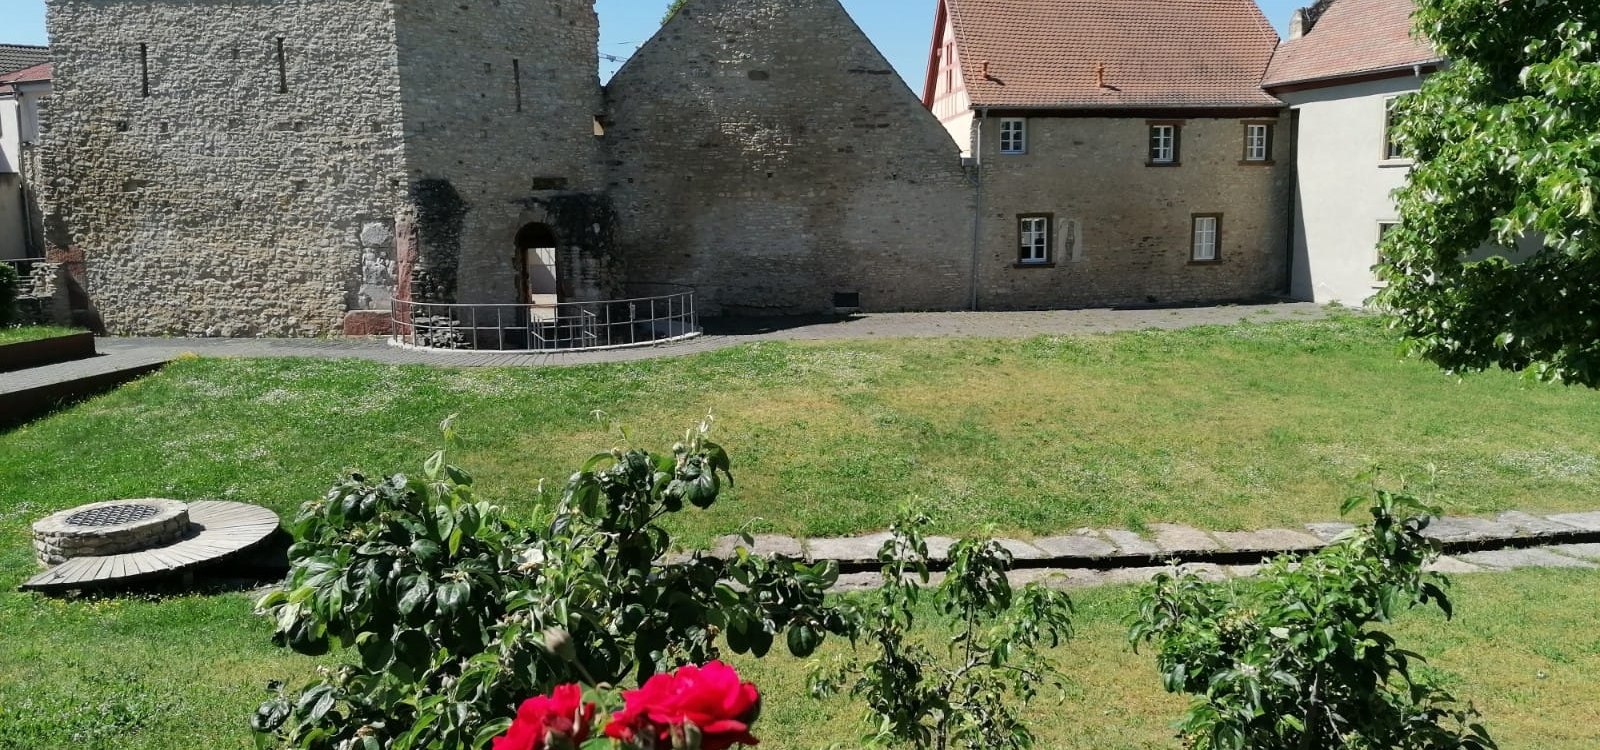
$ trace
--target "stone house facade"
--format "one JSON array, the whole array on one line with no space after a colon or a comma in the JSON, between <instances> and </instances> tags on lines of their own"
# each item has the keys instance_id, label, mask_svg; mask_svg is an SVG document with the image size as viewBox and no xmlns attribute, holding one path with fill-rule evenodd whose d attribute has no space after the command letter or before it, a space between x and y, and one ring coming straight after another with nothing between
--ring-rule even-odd
<instances>
[{"instance_id":1,"label":"stone house facade","mask_svg":"<svg viewBox=\"0 0 1600 750\"><path fill-rule=\"evenodd\" d=\"M590 230L604 211L593 131L600 95L593 75L599 23L588 0L475 0L446 4L420 0L290 0L270 3L215 0L48 0L47 21L57 55L57 86L44 156L51 167L46 234L52 257L70 264L108 330L185 335L306 335L383 330L393 295L413 292L437 302L479 302L512 292L517 230L529 223L557 223L567 230L561 255L573 261L568 283L579 285L605 257L603 232ZM447 65L469 49L472 63Z\"/></svg>"},{"instance_id":2,"label":"stone house facade","mask_svg":"<svg viewBox=\"0 0 1600 750\"><path fill-rule=\"evenodd\" d=\"M1021 6L1000 0L941 0L923 102L972 155L979 178L978 274L973 306L990 309L1162 304L1250 299L1270 295L1284 288L1284 255L1292 158L1284 108L1259 87L1261 73L1272 56L1278 37L1252 0L1041 0Z\"/></svg>"},{"instance_id":3,"label":"stone house facade","mask_svg":"<svg viewBox=\"0 0 1600 750\"><path fill-rule=\"evenodd\" d=\"M1103 40L1049 36L1007 49L1016 24L1000 0L942 0L953 64L929 66L960 86L966 121L952 126L909 90L836 0L690 0L607 85L598 83L598 23L591 0L246 0L47 0L58 80L44 144L53 177L45 196L48 254L67 265L109 331L189 335L311 335L386 331L392 300L513 306L693 290L702 314L779 315L855 310L994 309L1224 301L1264 295L1282 289L1290 156L1281 103L1258 89L1276 38L1249 0L1044 0L1026 6L1088 13ZM1152 141L1161 131L1181 158L1152 167ZM1079 29L1079 19L1050 17L1033 26Z\"/></svg>"}]
</instances>

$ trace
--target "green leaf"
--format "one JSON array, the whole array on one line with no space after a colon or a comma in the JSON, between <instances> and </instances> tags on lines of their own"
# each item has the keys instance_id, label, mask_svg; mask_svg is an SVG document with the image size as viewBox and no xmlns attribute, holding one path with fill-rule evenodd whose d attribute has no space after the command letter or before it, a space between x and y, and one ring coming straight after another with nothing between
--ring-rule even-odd
<instances>
[{"instance_id":1,"label":"green leaf","mask_svg":"<svg viewBox=\"0 0 1600 750\"><path fill-rule=\"evenodd\" d=\"M436 594L438 610L441 614L451 615L456 613L466 601L470 591L470 585L464 581L447 581L439 586Z\"/></svg>"},{"instance_id":2,"label":"green leaf","mask_svg":"<svg viewBox=\"0 0 1600 750\"><path fill-rule=\"evenodd\" d=\"M398 609L401 614L408 617L418 614L422 606L429 601L433 594L433 586L427 578L418 578L415 583L403 595L398 604Z\"/></svg>"},{"instance_id":3,"label":"green leaf","mask_svg":"<svg viewBox=\"0 0 1600 750\"><path fill-rule=\"evenodd\" d=\"M822 635L809 626L804 624L791 626L788 632L787 644L790 652L794 657L803 658L811 656L822 642Z\"/></svg>"}]
</instances>

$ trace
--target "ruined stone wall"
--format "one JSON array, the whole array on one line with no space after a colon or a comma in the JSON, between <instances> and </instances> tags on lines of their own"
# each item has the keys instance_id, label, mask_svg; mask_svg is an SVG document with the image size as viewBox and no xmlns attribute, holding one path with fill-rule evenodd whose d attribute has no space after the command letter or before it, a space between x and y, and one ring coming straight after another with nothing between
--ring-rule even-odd
<instances>
[{"instance_id":1,"label":"ruined stone wall","mask_svg":"<svg viewBox=\"0 0 1600 750\"><path fill-rule=\"evenodd\" d=\"M982 120L983 219L980 306L986 310L1158 304L1239 300L1281 292L1285 283L1292 152L1287 115L1248 118L1253 122L1276 120L1272 164L1243 164L1244 119L1182 119L1179 166L1148 166L1149 122L1144 118L1028 118L1026 154L999 154L999 117ZM1022 214L1053 214L1052 262L1044 265L1019 265L1018 217ZM1193 214L1222 214L1220 262L1191 263L1191 223Z\"/></svg>"},{"instance_id":2,"label":"ruined stone wall","mask_svg":"<svg viewBox=\"0 0 1600 750\"><path fill-rule=\"evenodd\" d=\"M972 241L973 193L957 147L836 0L691 0L628 62L607 87L606 148L609 184L618 215L618 236L631 286L653 292L679 285L693 287L702 313L793 314L833 311L836 293L857 294L865 310L951 309L967 303Z\"/></svg>"},{"instance_id":3,"label":"ruined stone wall","mask_svg":"<svg viewBox=\"0 0 1600 750\"><path fill-rule=\"evenodd\" d=\"M348 310L384 306L394 284L393 227L407 186L402 157L399 83L392 5L386 0L48 0L55 82L45 142L46 238L56 258L82 261L88 295L113 332L194 335L310 335L338 331Z\"/></svg>"},{"instance_id":4,"label":"ruined stone wall","mask_svg":"<svg viewBox=\"0 0 1600 750\"><path fill-rule=\"evenodd\" d=\"M595 117L600 111L597 52L599 24L591 0L398 0L397 25L409 185L416 206L419 253L413 278L417 300L507 304L518 302L515 237L524 224L549 224L559 238L563 299L592 299L602 295L615 277L597 155Z\"/></svg>"}]
</instances>

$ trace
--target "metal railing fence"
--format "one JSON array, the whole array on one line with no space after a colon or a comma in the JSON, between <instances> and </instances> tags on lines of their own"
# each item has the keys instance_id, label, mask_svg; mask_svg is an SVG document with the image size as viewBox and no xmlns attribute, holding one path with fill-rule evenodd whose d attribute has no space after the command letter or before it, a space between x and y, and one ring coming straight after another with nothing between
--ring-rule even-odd
<instances>
[{"instance_id":1,"label":"metal railing fence","mask_svg":"<svg viewBox=\"0 0 1600 750\"><path fill-rule=\"evenodd\" d=\"M645 346L694 337L701 333L691 291L661 296L608 301L537 304L445 304L393 300L391 309L395 344L433 350L519 352L577 351Z\"/></svg>"}]
</instances>

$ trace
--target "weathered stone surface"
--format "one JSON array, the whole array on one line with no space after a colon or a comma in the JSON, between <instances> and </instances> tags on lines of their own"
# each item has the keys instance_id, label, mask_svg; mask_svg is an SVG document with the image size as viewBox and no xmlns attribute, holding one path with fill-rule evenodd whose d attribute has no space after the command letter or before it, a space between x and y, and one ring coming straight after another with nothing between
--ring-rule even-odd
<instances>
[{"instance_id":1,"label":"weathered stone surface","mask_svg":"<svg viewBox=\"0 0 1600 750\"><path fill-rule=\"evenodd\" d=\"M754 544L747 547L751 553L762 556L785 556L795 558L804 558L804 551L800 542L792 537L778 535L753 535ZM742 538L736 535L727 535L719 538L713 547L712 555L726 559L735 556L737 548L747 546Z\"/></svg>"},{"instance_id":2,"label":"weathered stone surface","mask_svg":"<svg viewBox=\"0 0 1600 750\"><path fill-rule=\"evenodd\" d=\"M45 565L56 565L74 558L112 555L156 547L178 540L191 527L187 504L167 499L139 499L98 502L61 511L36 522L32 526L38 560Z\"/></svg>"},{"instance_id":3,"label":"weathered stone surface","mask_svg":"<svg viewBox=\"0 0 1600 750\"><path fill-rule=\"evenodd\" d=\"M928 556L930 560L948 560L950 549L958 540L950 537L937 536L930 536L924 538L927 548Z\"/></svg>"},{"instance_id":4,"label":"weathered stone surface","mask_svg":"<svg viewBox=\"0 0 1600 750\"><path fill-rule=\"evenodd\" d=\"M815 538L806 540L805 547L809 559L820 560L830 559L834 560L858 562L876 560L880 549L891 537L886 531L869 535L844 538Z\"/></svg>"},{"instance_id":5,"label":"weathered stone surface","mask_svg":"<svg viewBox=\"0 0 1600 750\"><path fill-rule=\"evenodd\" d=\"M1172 571L1171 567L1161 566L1143 566L1145 567L1121 568L1100 572L1103 582L1109 585L1126 585L1147 583L1159 574Z\"/></svg>"},{"instance_id":6,"label":"weathered stone surface","mask_svg":"<svg viewBox=\"0 0 1600 750\"><path fill-rule=\"evenodd\" d=\"M1540 548L1529 548L1525 549L1507 549L1472 553L1458 556L1463 561L1487 568L1501 570L1531 567L1570 568L1596 568L1595 564L1587 561L1554 553Z\"/></svg>"},{"instance_id":7,"label":"weathered stone surface","mask_svg":"<svg viewBox=\"0 0 1600 750\"><path fill-rule=\"evenodd\" d=\"M1115 555L1118 550L1116 546L1098 537L1081 534L1040 538L1033 541L1034 546L1054 557L1102 558Z\"/></svg>"},{"instance_id":8,"label":"weathered stone surface","mask_svg":"<svg viewBox=\"0 0 1600 750\"><path fill-rule=\"evenodd\" d=\"M1482 572L1483 568L1463 561L1457 558L1448 556L1442 556L1425 567L1429 571L1449 574Z\"/></svg>"},{"instance_id":9,"label":"weathered stone surface","mask_svg":"<svg viewBox=\"0 0 1600 750\"><path fill-rule=\"evenodd\" d=\"M1050 556L1047 552L1029 543L1014 539L998 539L999 544L1012 554L1014 559L1023 560L1036 560L1046 558Z\"/></svg>"},{"instance_id":10,"label":"weathered stone surface","mask_svg":"<svg viewBox=\"0 0 1600 750\"><path fill-rule=\"evenodd\" d=\"M1546 516L1549 520L1588 531L1600 531L1600 511L1579 513L1557 514Z\"/></svg>"},{"instance_id":11,"label":"weathered stone surface","mask_svg":"<svg viewBox=\"0 0 1600 750\"><path fill-rule=\"evenodd\" d=\"M1325 542L1330 542L1342 534L1354 528L1353 524L1341 522L1306 523L1306 528L1312 535Z\"/></svg>"},{"instance_id":12,"label":"weathered stone surface","mask_svg":"<svg viewBox=\"0 0 1600 750\"><path fill-rule=\"evenodd\" d=\"M1555 553L1584 559L1592 561L1600 561L1600 544L1594 543L1584 544L1558 545L1543 548Z\"/></svg>"},{"instance_id":13,"label":"weathered stone surface","mask_svg":"<svg viewBox=\"0 0 1600 750\"><path fill-rule=\"evenodd\" d=\"M1258 531L1238 532L1211 532L1212 536L1230 550L1246 552L1273 552L1310 550L1322 547L1325 543L1313 536L1300 532L1284 529L1267 529Z\"/></svg>"},{"instance_id":14,"label":"weathered stone surface","mask_svg":"<svg viewBox=\"0 0 1600 750\"><path fill-rule=\"evenodd\" d=\"M1208 534L1192 527L1173 524L1150 524L1150 529L1162 551L1170 553L1193 551L1211 551L1220 549L1220 544Z\"/></svg>"},{"instance_id":15,"label":"weathered stone surface","mask_svg":"<svg viewBox=\"0 0 1600 750\"><path fill-rule=\"evenodd\" d=\"M1434 519L1423 532L1424 536L1447 542L1464 542L1513 538L1517 536L1517 530L1510 524L1479 518L1446 516Z\"/></svg>"},{"instance_id":16,"label":"weathered stone surface","mask_svg":"<svg viewBox=\"0 0 1600 750\"><path fill-rule=\"evenodd\" d=\"M1081 569L1056 569L1035 571L1014 571L1007 576L1013 586L1024 585L1029 582L1036 582L1053 589L1062 590L1078 589L1106 585L1113 583L1112 571L1104 571ZM1024 577L1017 574L1031 574Z\"/></svg>"},{"instance_id":17,"label":"weathered stone surface","mask_svg":"<svg viewBox=\"0 0 1600 750\"><path fill-rule=\"evenodd\" d=\"M877 573L849 573L841 575L836 583L829 591L836 593L846 593L878 589L882 587L883 577Z\"/></svg>"},{"instance_id":18,"label":"weathered stone surface","mask_svg":"<svg viewBox=\"0 0 1600 750\"><path fill-rule=\"evenodd\" d=\"M1099 532L1116 546L1118 553L1125 555L1144 555L1157 556L1162 552L1161 548L1156 544L1131 531L1116 529L1106 529Z\"/></svg>"},{"instance_id":19,"label":"weathered stone surface","mask_svg":"<svg viewBox=\"0 0 1600 750\"><path fill-rule=\"evenodd\" d=\"M133 0L50 0L48 8L57 85L50 101L43 159L52 184L41 197L50 254L84 283L109 330L198 336L311 335L338 332L347 311L381 307L405 284L429 301L516 303L515 241L519 228L536 221L558 227L560 260L569 299L606 272L604 201L580 200L582 211L559 205L573 195L594 195L602 186L595 118L602 110L596 59L598 24L591 0L509 0L467 5L413 0L293 0L271 3L210 3L198 11L191 4Z\"/></svg>"},{"instance_id":20,"label":"weathered stone surface","mask_svg":"<svg viewBox=\"0 0 1600 750\"><path fill-rule=\"evenodd\" d=\"M970 298L975 189L948 134L835 0L696 0L673 17L607 85L606 143L622 253L630 273L642 280L692 286L701 311L753 314L832 313L839 293L866 311L963 308ZM1015 238L1004 241L1015 256Z\"/></svg>"},{"instance_id":21,"label":"weathered stone surface","mask_svg":"<svg viewBox=\"0 0 1600 750\"><path fill-rule=\"evenodd\" d=\"M1569 533L1582 530L1577 527L1561 523L1520 511L1506 511L1498 514L1495 520L1500 523L1506 524L1514 528L1520 536L1543 537L1558 534Z\"/></svg>"},{"instance_id":22,"label":"weathered stone surface","mask_svg":"<svg viewBox=\"0 0 1600 750\"><path fill-rule=\"evenodd\" d=\"M1178 567L1179 572L1193 574L1207 581L1221 581L1230 578L1229 568L1214 564L1204 563L1185 564Z\"/></svg>"}]
</instances>

